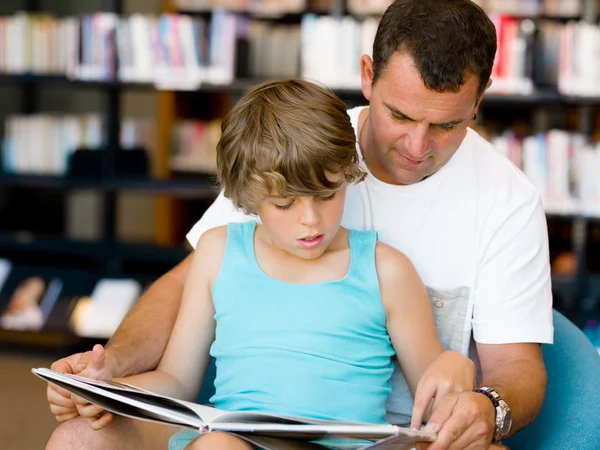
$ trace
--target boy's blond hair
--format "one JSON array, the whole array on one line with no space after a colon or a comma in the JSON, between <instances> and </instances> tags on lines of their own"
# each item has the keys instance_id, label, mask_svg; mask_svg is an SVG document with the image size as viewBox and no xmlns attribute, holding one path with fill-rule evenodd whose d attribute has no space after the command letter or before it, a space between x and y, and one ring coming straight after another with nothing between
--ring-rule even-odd
<instances>
[{"instance_id":1,"label":"boy's blond hair","mask_svg":"<svg viewBox=\"0 0 600 450\"><path fill-rule=\"evenodd\" d=\"M226 197L232 200L233 204L247 213L255 213L258 203L274 193L284 196L325 196L337 190L343 182L360 182L366 174L359 169L355 134L344 103L331 92L308 81L292 79L263 83L245 94L225 118L222 125L222 136L217 146L217 168L218 178ZM343 173L344 177L340 182L330 182L326 173Z\"/></svg>"}]
</instances>

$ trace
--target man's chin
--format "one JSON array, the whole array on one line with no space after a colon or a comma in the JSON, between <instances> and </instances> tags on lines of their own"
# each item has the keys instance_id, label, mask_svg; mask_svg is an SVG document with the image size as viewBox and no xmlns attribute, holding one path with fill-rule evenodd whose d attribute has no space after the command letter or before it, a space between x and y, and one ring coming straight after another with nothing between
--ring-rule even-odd
<instances>
[{"instance_id":1,"label":"man's chin","mask_svg":"<svg viewBox=\"0 0 600 450\"><path fill-rule=\"evenodd\" d=\"M415 184L422 181L426 178L425 174L410 170L402 169L394 171L393 177L396 183L394 184L403 185L410 185Z\"/></svg>"}]
</instances>

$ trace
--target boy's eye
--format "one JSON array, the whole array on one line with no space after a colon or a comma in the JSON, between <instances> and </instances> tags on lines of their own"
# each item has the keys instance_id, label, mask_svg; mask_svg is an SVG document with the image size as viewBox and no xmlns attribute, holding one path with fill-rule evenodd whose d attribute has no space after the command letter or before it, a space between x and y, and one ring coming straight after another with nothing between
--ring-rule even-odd
<instances>
[{"instance_id":1,"label":"boy's eye","mask_svg":"<svg viewBox=\"0 0 600 450\"><path fill-rule=\"evenodd\" d=\"M318 198L322 201L329 201L334 199L336 195L335 191L334 193L328 196L320 197Z\"/></svg>"},{"instance_id":2,"label":"boy's eye","mask_svg":"<svg viewBox=\"0 0 600 450\"><path fill-rule=\"evenodd\" d=\"M293 201L285 205L280 205L274 204L275 207L280 210L287 210L292 206L294 202Z\"/></svg>"}]
</instances>

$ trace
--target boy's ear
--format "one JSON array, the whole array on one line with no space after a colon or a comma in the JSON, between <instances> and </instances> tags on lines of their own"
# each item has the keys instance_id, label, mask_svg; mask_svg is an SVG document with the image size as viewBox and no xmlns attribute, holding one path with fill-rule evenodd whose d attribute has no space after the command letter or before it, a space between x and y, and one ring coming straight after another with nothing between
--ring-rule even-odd
<instances>
[{"instance_id":1,"label":"boy's ear","mask_svg":"<svg viewBox=\"0 0 600 450\"><path fill-rule=\"evenodd\" d=\"M373 60L366 54L361 57L361 84L362 92L365 98L370 101L372 93L373 67Z\"/></svg>"}]
</instances>

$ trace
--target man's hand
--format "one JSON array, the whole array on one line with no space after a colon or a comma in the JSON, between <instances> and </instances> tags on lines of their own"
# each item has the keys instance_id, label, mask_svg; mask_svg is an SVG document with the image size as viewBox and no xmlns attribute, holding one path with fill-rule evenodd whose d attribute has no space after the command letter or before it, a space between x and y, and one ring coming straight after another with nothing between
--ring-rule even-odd
<instances>
[{"instance_id":1,"label":"man's hand","mask_svg":"<svg viewBox=\"0 0 600 450\"><path fill-rule=\"evenodd\" d=\"M419 381L416 389L411 423L411 427L415 429L420 429L421 425L426 417L426 413L433 399L432 411L436 411L442 403L448 394L466 391L472 391L475 387L475 367L473 362L465 356L457 352L447 351L441 354L427 369Z\"/></svg>"},{"instance_id":2,"label":"man's hand","mask_svg":"<svg viewBox=\"0 0 600 450\"><path fill-rule=\"evenodd\" d=\"M53 384L48 383L47 390L47 397L52 414L54 414L58 422L63 422L79 415L75 405L71 398L71 393ZM61 373L72 374L79 374L87 365L91 357L92 351L82 353L78 353L56 361L51 366L52 369Z\"/></svg>"},{"instance_id":3,"label":"man's hand","mask_svg":"<svg viewBox=\"0 0 600 450\"><path fill-rule=\"evenodd\" d=\"M495 447L491 445L495 428L495 420L496 412L492 403L485 395L474 392L461 392L447 395L433 411L429 421L423 431L436 432L439 438L428 446L421 444L416 448L432 450L487 450Z\"/></svg>"},{"instance_id":4,"label":"man's hand","mask_svg":"<svg viewBox=\"0 0 600 450\"><path fill-rule=\"evenodd\" d=\"M84 417L92 429L99 430L107 425L112 419L112 414L107 412L102 408L91 403L85 399L72 393L71 398L79 414ZM88 378L96 380L108 381L112 381L112 371L110 367L107 363L105 350L102 345L96 344L93 349L87 365L79 374Z\"/></svg>"}]
</instances>

